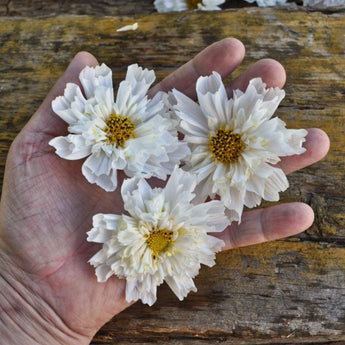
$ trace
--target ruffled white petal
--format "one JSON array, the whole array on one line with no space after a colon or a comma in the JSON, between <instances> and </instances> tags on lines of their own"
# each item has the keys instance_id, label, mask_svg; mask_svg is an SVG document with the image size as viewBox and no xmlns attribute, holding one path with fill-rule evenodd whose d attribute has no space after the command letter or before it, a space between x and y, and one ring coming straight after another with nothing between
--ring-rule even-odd
<instances>
[{"instance_id":1,"label":"ruffled white petal","mask_svg":"<svg viewBox=\"0 0 345 345\"><path fill-rule=\"evenodd\" d=\"M185 11L189 9L187 4L185 0L155 0L154 5L157 11L160 12ZM202 0L197 5L197 9L207 11L221 10L222 9L218 6L226 1L224 0Z\"/></svg>"},{"instance_id":2,"label":"ruffled white petal","mask_svg":"<svg viewBox=\"0 0 345 345\"><path fill-rule=\"evenodd\" d=\"M94 226L98 228L114 230L117 228L118 222L120 218L118 215L108 214L98 214L93 217L93 222Z\"/></svg>"},{"instance_id":3,"label":"ruffled white petal","mask_svg":"<svg viewBox=\"0 0 345 345\"><path fill-rule=\"evenodd\" d=\"M206 115L209 128L212 128L214 124L225 123L228 117L229 110L230 110L227 104L228 99L226 91L219 74L215 72L211 76L205 77L200 77L197 82L196 86L196 90L200 106L200 109L204 115Z\"/></svg>"},{"instance_id":4,"label":"ruffled white petal","mask_svg":"<svg viewBox=\"0 0 345 345\"><path fill-rule=\"evenodd\" d=\"M131 117L135 121L140 118L140 119L147 118L145 117L148 100L146 95L148 90L155 79L155 75L154 72L147 69L143 69L136 64L134 64L129 66L127 70L126 79L120 83L118 93L116 99L116 105L115 109L118 114L124 114Z\"/></svg>"},{"instance_id":5,"label":"ruffled white petal","mask_svg":"<svg viewBox=\"0 0 345 345\"><path fill-rule=\"evenodd\" d=\"M113 273L109 266L101 264L99 266L96 261L90 260L90 263L97 268L95 270L98 282L104 282L113 275Z\"/></svg>"},{"instance_id":6,"label":"ruffled white petal","mask_svg":"<svg viewBox=\"0 0 345 345\"><path fill-rule=\"evenodd\" d=\"M191 291L192 291L196 292L197 290L194 283L192 278L185 274L181 274L183 275L177 277L171 276L167 276L165 279L166 282L178 298L178 299L182 301L189 293Z\"/></svg>"},{"instance_id":7,"label":"ruffled white petal","mask_svg":"<svg viewBox=\"0 0 345 345\"><path fill-rule=\"evenodd\" d=\"M95 92L98 87L103 87L111 90L113 89L112 78L112 73L111 69L104 64L99 66L93 67L86 66L80 73L79 78L86 96L87 98L91 98L95 96Z\"/></svg>"},{"instance_id":8,"label":"ruffled white petal","mask_svg":"<svg viewBox=\"0 0 345 345\"><path fill-rule=\"evenodd\" d=\"M229 223L229 221L226 217L222 216L224 208L223 202L217 200L213 200L202 204L197 204L193 209L190 215L190 219L189 221L193 224L198 224L204 226L202 227L207 227L207 233L214 232L220 232L224 230ZM217 251L221 250L219 247Z\"/></svg>"},{"instance_id":9,"label":"ruffled white petal","mask_svg":"<svg viewBox=\"0 0 345 345\"><path fill-rule=\"evenodd\" d=\"M190 171L196 174L198 185L195 190L196 195L195 201L200 202L218 195L228 210L227 214L234 220L240 221L244 206L254 207L260 204L261 200L275 201L279 199L279 193L288 188L288 182L283 172L279 169L272 166L280 161L280 157L304 153L303 145L307 131L287 129L285 123L277 117L271 118L286 93L278 88L267 88L260 78L253 78L245 91L235 90L232 99L228 99L225 88L218 73L214 72L209 77L199 77L196 88L199 105L174 90L174 101L172 106L177 117L181 120L179 126L184 135L184 140L188 143L191 150L191 154L184 167L185 171ZM244 146L236 162L224 163L216 158L210 150L209 145L210 136L214 137L219 128L230 130L239 135Z\"/></svg>"},{"instance_id":10,"label":"ruffled white petal","mask_svg":"<svg viewBox=\"0 0 345 345\"><path fill-rule=\"evenodd\" d=\"M183 133L190 134L195 134L200 135L204 134L205 136L208 134L206 129L207 127L207 120L205 114L201 110L199 105L186 96L177 90L175 88L173 91L173 95L175 98L176 103L174 106L175 112L177 112L180 119L183 120L183 125L181 122L181 127L186 126L186 131Z\"/></svg>"},{"instance_id":11,"label":"ruffled white petal","mask_svg":"<svg viewBox=\"0 0 345 345\"><path fill-rule=\"evenodd\" d=\"M73 135L71 134L66 137L62 136L54 138L55 139L50 140L49 145L53 146L56 150L56 154L65 159L72 160L77 160L85 157L89 155L91 152L92 145L86 143L86 141L84 137L80 135Z\"/></svg>"},{"instance_id":12,"label":"ruffled white petal","mask_svg":"<svg viewBox=\"0 0 345 345\"><path fill-rule=\"evenodd\" d=\"M266 181L265 186L265 188L263 198L264 199L268 201L278 201L279 199L279 192L285 191L289 186L288 180L287 179L284 173L281 169L277 168L274 168Z\"/></svg>"},{"instance_id":13,"label":"ruffled white petal","mask_svg":"<svg viewBox=\"0 0 345 345\"><path fill-rule=\"evenodd\" d=\"M257 5L260 7L274 6L279 5L283 5L287 3L287 0L244 0L248 2L248 3L252 3L257 2Z\"/></svg>"},{"instance_id":14,"label":"ruffled white petal","mask_svg":"<svg viewBox=\"0 0 345 345\"><path fill-rule=\"evenodd\" d=\"M114 100L113 89L102 86L98 86L94 91L94 95L95 101L97 105L96 106L100 107L98 113L102 113L102 119L107 119L109 115L113 113L114 104Z\"/></svg>"},{"instance_id":15,"label":"ruffled white petal","mask_svg":"<svg viewBox=\"0 0 345 345\"><path fill-rule=\"evenodd\" d=\"M138 126L135 131L135 139L128 141L128 146L124 149L128 164L125 170L126 174L131 177L138 176L147 177L155 176L161 179L166 179L166 176L171 173L175 165L178 165L190 152L188 145L184 142L179 142L177 136L177 132L174 126L174 121L157 115L156 116Z\"/></svg>"},{"instance_id":16,"label":"ruffled white petal","mask_svg":"<svg viewBox=\"0 0 345 345\"><path fill-rule=\"evenodd\" d=\"M282 99L285 97L285 91L278 88L272 88L266 89L266 84L262 82L261 78L255 78L250 81L245 93L239 90L235 90L233 93L233 117L238 118L238 113L240 116L236 123L236 128L239 128L243 132L253 128L253 130L265 121L272 117Z\"/></svg>"},{"instance_id":17,"label":"ruffled white petal","mask_svg":"<svg viewBox=\"0 0 345 345\"><path fill-rule=\"evenodd\" d=\"M193 192L195 188L196 184L196 180L194 174L187 174L182 170L175 167L175 168L168 181L166 185L164 190L165 198L170 200L170 205L172 209L177 205L185 203L189 203L194 197L194 193Z\"/></svg>"},{"instance_id":18,"label":"ruffled white petal","mask_svg":"<svg viewBox=\"0 0 345 345\"><path fill-rule=\"evenodd\" d=\"M52 108L55 113L60 116L63 120L69 124L75 123L79 120L86 118L84 113L86 100L83 95L78 85L71 83L67 83L64 93L64 96L60 96L52 101Z\"/></svg>"},{"instance_id":19,"label":"ruffled white petal","mask_svg":"<svg viewBox=\"0 0 345 345\"><path fill-rule=\"evenodd\" d=\"M114 163L104 152L100 151L99 152L91 154L87 159L82 166L82 173L87 179L90 183L95 183L102 188L107 191L114 191L117 187L117 171L114 165Z\"/></svg>"},{"instance_id":20,"label":"ruffled white petal","mask_svg":"<svg viewBox=\"0 0 345 345\"><path fill-rule=\"evenodd\" d=\"M191 153L187 143L179 141L176 128L178 121L174 118L168 104L168 95L162 92L155 95L152 100L148 99L147 93L155 78L154 71L142 68L135 64L128 67L126 78L120 84L115 102L112 81L112 73L110 68L103 64L95 67L84 67L79 76L86 98L77 84L67 84L64 95L57 98L51 103L55 112L69 124L68 130L70 135L52 140L51 143L56 149L57 154L66 159L77 159L86 157L91 154L82 166L82 172L89 182L97 184L107 191L115 191L117 184L117 170L122 170L130 177L156 177L164 180L182 160ZM110 125L108 121L110 117L122 117L128 119L134 126L133 132L125 142L120 144L109 136Z\"/></svg>"},{"instance_id":21,"label":"ruffled white petal","mask_svg":"<svg viewBox=\"0 0 345 345\"><path fill-rule=\"evenodd\" d=\"M208 203L194 206L190 201L193 197L193 188L195 184L195 177L191 174L175 168L167 185L164 189L151 187L145 180L135 178L124 181L121 191L124 202L124 207L130 216L105 215L99 214L93 217L93 227L88 233L88 241L103 243L102 249L91 258L90 262L95 268L98 281L104 281L114 274L118 277L126 279L126 298L128 302L141 299L143 303L151 305L156 301L157 287L166 281L179 299L183 299L190 291L196 291L193 279L198 273L202 264L213 266L215 262L215 253L221 250L225 242L207 234L213 231L222 231L229 223L227 218L224 214L224 206L219 200ZM172 238L167 247L154 255L159 257L153 260L153 251L147 241L148 236L153 232L162 230L172 232Z\"/></svg>"},{"instance_id":22,"label":"ruffled white petal","mask_svg":"<svg viewBox=\"0 0 345 345\"><path fill-rule=\"evenodd\" d=\"M184 11L188 9L185 0L155 0L154 3L154 5L157 11L159 12L163 12Z\"/></svg>"}]
</instances>

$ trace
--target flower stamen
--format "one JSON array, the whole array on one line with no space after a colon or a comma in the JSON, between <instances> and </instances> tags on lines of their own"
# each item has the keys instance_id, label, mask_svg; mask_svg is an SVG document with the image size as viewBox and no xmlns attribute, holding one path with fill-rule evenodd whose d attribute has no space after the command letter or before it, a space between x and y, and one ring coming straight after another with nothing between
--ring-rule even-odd
<instances>
[{"instance_id":1,"label":"flower stamen","mask_svg":"<svg viewBox=\"0 0 345 345\"><path fill-rule=\"evenodd\" d=\"M237 162L245 147L245 145L241 139L241 135L233 133L233 129L220 128L216 130L216 136L211 136L210 134L209 144L208 146L213 156L217 161L221 163L228 164Z\"/></svg>"},{"instance_id":2,"label":"flower stamen","mask_svg":"<svg viewBox=\"0 0 345 345\"><path fill-rule=\"evenodd\" d=\"M203 2L199 0L186 0L186 5L187 3L188 9L192 10L195 9L197 9L198 8L198 4Z\"/></svg>"},{"instance_id":3,"label":"flower stamen","mask_svg":"<svg viewBox=\"0 0 345 345\"><path fill-rule=\"evenodd\" d=\"M149 248L151 249L152 253L152 257L155 261L157 259L159 254L167 249L169 245L172 241L173 235L173 231L167 230L168 229L164 229L157 231L152 231L148 236L147 234L147 239L146 241Z\"/></svg>"},{"instance_id":4,"label":"flower stamen","mask_svg":"<svg viewBox=\"0 0 345 345\"><path fill-rule=\"evenodd\" d=\"M107 135L106 141L111 144L116 144L117 147L120 146L122 147L128 139L134 137L134 133L135 125L131 119L127 116L124 116L113 113L109 117L106 121L107 127L103 130Z\"/></svg>"}]
</instances>

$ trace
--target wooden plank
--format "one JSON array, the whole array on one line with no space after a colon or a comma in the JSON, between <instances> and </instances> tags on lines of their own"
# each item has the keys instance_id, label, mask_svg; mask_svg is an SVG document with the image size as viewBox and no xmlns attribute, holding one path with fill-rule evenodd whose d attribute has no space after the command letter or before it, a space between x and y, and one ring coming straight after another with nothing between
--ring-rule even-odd
<instances>
[{"instance_id":1,"label":"wooden plank","mask_svg":"<svg viewBox=\"0 0 345 345\"><path fill-rule=\"evenodd\" d=\"M218 256L218 265L211 269L203 269L196 281L199 291L180 303L164 285L160 290L158 303L150 308L138 303L116 317L96 335L93 344L163 343L170 344L213 344L221 342L232 344L253 344L324 343L328 341L345 341L344 311L345 301L344 279L345 255L344 241L345 233L344 204L345 186L344 182L345 58L344 50L345 42L345 14L341 10L330 13L308 12L291 7L283 9L266 9L250 8L214 13L194 13L156 14L126 17L69 16L45 18L0 18L0 172L2 177L7 152L11 141L30 117L75 53L80 50L88 50L113 69L115 85L124 77L126 66L135 62L143 66L155 69L160 80L207 45L231 35L242 40L247 47L247 57L235 76L259 58L272 57L282 62L287 71L286 98L277 112L292 127L321 127L329 133L332 143L331 152L325 160L290 176L291 187L282 197L283 201L298 200L309 202L317 212L316 223L306 233L295 238L226 252ZM139 30L132 32L116 33L117 28L135 21L139 22Z\"/></svg>"},{"instance_id":2,"label":"wooden plank","mask_svg":"<svg viewBox=\"0 0 345 345\"><path fill-rule=\"evenodd\" d=\"M57 1L51 0L0 0L0 16L26 16L30 17L41 16L52 16L64 14L85 15L115 16L132 15L137 15L150 14L156 12L154 5L153 6L154 0L124 0L91 1L89 0L77 0L65 1L61 0ZM221 6L223 9L228 8L256 6L246 2L243 0L230 0Z\"/></svg>"},{"instance_id":3,"label":"wooden plank","mask_svg":"<svg viewBox=\"0 0 345 345\"><path fill-rule=\"evenodd\" d=\"M74 15L88 14L105 16L124 15L133 15L137 13L148 14L154 11L153 1L149 0L144 0L140 1L140 7L137 0L120 0L96 1L80 1L76 0L70 1L60 1L24 0L0 0L0 15L17 16L51 16L65 13L76 14Z\"/></svg>"},{"instance_id":4,"label":"wooden plank","mask_svg":"<svg viewBox=\"0 0 345 345\"><path fill-rule=\"evenodd\" d=\"M177 303L174 295L165 286L160 290L158 303L151 308L138 303L116 317L100 331L93 344L126 344L131 338L131 343L140 344L142 339L160 343L182 344L186 341L194 340L193 344L215 344L222 341L228 344L312 343L344 339L344 304L340 306L345 297L344 270L345 265L344 248L326 244L307 243L296 240L285 240L219 254L216 267L209 269L203 269L201 274L196 280L198 292L190 295L185 301Z\"/></svg>"},{"instance_id":5,"label":"wooden plank","mask_svg":"<svg viewBox=\"0 0 345 345\"><path fill-rule=\"evenodd\" d=\"M110 16L131 16L149 14L155 13L154 0L110 0L102 1L80 0L72 0L68 1L60 0L0 0L0 16L16 16L39 17L49 17L66 14L73 15L87 15ZM256 2L250 4L244 0L228 0L223 4L219 6L224 9L251 7L257 7ZM340 7L336 8L334 7L326 9L319 6L307 9L311 11L323 10L325 12L331 13L335 11L339 11ZM303 5L303 0L288 0L289 5L294 4L301 8Z\"/></svg>"}]
</instances>

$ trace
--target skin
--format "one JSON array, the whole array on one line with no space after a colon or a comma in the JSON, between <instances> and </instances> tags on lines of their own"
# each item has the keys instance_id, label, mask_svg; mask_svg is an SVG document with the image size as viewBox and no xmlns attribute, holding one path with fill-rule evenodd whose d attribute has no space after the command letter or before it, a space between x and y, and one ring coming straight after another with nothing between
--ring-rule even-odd
<instances>
[{"instance_id":1,"label":"skin","mask_svg":"<svg viewBox=\"0 0 345 345\"><path fill-rule=\"evenodd\" d=\"M86 241L86 232L92 228L92 216L98 212L120 214L123 210L120 192L108 193L89 183L81 175L82 161L67 161L58 157L47 143L54 137L67 134L67 125L51 110L51 100L62 94L67 82L79 83L78 74L86 65L97 66L97 60L90 53L82 52L77 54L37 111L16 138L11 146L6 165L0 209L0 332L6 344L88 344L96 332L109 320L128 306L124 294L125 281L113 277L105 283L97 283L93 268L86 263L101 246ZM225 240L227 249L268 241L296 234L308 228L313 223L313 212L308 205L301 203L290 203L244 213L241 224L232 224L223 232L215 235ZM160 90L169 91L174 87L195 99L195 82L200 75L208 75L215 69L226 79L242 62L246 50L239 40L227 38L210 46L150 90L150 97ZM308 150L302 155L283 158L279 165L287 173L303 168L323 158L328 151L329 141L325 133L317 129L310 129L305 146ZM227 91L237 88L244 89L251 78L260 76L269 86L283 87L285 80L285 71L279 63L266 58L257 62L232 82Z\"/></svg>"}]
</instances>

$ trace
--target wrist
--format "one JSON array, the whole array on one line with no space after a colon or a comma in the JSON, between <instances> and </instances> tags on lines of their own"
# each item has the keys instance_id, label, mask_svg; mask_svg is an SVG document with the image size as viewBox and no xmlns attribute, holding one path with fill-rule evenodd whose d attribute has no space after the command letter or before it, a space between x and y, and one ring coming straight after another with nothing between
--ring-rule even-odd
<instances>
[{"instance_id":1,"label":"wrist","mask_svg":"<svg viewBox=\"0 0 345 345\"><path fill-rule=\"evenodd\" d=\"M11 259L3 253L0 253L0 327L1 341L8 345L14 345L18 344L27 345L59 345L63 344L76 345L85 345L89 344L91 339L76 333L72 331L49 305L38 293L39 284L34 284L30 276L11 263Z\"/></svg>"}]
</instances>

